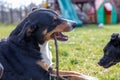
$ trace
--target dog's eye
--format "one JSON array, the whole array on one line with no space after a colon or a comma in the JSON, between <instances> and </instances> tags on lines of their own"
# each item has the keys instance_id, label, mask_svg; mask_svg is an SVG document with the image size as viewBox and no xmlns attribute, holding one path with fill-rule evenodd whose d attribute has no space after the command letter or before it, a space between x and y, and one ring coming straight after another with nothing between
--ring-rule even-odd
<instances>
[{"instance_id":1,"label":"dog's eye","mask_svg":"<svg viewBox=\"0 0 120 80\"><path fill-rule=\"evenodd\" d=\"M55 20L54 21L54 25L58 25L62 23L63 21L61 19L57 19Z\"/></svg>"},{"instance_id":2,"label":"dog's eye","mask_svg":"<svg viewBox=\"0 0 120 80\"><path fill-rule=\"evenodd\" d=\"M53 18L53 21L57 21L58 19L55 15Z\"/></svg>"},{"instance_id":3,"label":"dog's eye","mask_svg":"<svg viewBox=\"0 0 120 80\"><path fill-rule=\"evenodd\" d=\"M58 21L58 19L54 19L54 22Z\"/></svg>"}]
</instances>

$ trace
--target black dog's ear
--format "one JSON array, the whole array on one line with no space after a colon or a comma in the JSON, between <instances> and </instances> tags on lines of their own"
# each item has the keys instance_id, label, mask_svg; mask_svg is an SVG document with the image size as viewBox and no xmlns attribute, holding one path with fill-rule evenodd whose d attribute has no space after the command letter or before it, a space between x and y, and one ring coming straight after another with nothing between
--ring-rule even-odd
<instances>
[{"instance_id":1,"label":"black dog's ear","mask_svg":"<svg viewBox=\"0 0 120 80\"><path fill-rule=\"evenodd\" d=\"M33 31L35 30L36 26L33 27L33 26L30 21L29 21L25 22L25 23L21 31L18 35L18 39L19 41L23 40L25 36L30 36Z\"/></svg>"},{"instance_id":2,"label":"black dog's ear","mask_svg":"<svg viewBox=\"0 0 120 80\"><path fill-rule=\"evenodd\" d=\"M119 33L113 33L111 36L111 40L116 40L114 39L120 38L120 37Z\"/></svg>"},{"instance_id":3,"label":"black dog's ear","mask_svg":"<svg viewBox=\"0 0 120 80\"><path fill-rule=\"evenodd\" d=\"M118 36L118 37L120 41L120 33Z\"/></svg>"},{"instance_id":4,"label":"black dog's ear","mask_svg":"<svg viewBox=\"0 0 120 80\"><path fill-rule=\"evenodd\" d=\"M32 8L32 11L34 11L38 8Z\"/></svg>"}]
</instances>

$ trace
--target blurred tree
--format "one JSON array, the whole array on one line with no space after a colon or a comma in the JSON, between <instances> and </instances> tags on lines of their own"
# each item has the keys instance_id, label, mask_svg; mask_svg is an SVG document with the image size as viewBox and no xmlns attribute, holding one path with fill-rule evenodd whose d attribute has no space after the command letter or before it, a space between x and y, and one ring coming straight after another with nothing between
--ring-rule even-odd
<instances>
[{"instance_id":1,"label":"blurred tree","mask_svg":"<svg viewBox=\"0 0 120 80\"><path fill-rule=\"evenodd\" d=\"M22 5L19 6L21 7L15 8L12 7L13 5L9 3L5 2L2 0L0 0L0 23L5 23L9 24L7 23L11 24L20 22L23 18L25 18L28 13L33 9L31 8L36 8L34 7L38 8L36 7L41 7L41 4L37 6L35 3L30 3L28 6Z\"/></svg>"}]
</instances>

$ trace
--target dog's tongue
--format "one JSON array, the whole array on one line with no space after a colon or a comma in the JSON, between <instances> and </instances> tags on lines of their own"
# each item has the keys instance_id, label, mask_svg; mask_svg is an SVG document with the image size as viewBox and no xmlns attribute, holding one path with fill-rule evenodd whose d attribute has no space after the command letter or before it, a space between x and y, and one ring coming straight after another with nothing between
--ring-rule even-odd
<instances>
[{"instance_id":1,"label":"dog's tongue","mask_svg":"<svg viewBox=\"0 0 120 80\"><path fill-rule=\"evenodd\" d=\"M68 36L65 35L60 32L56 32L54 33L56 36L57 40L62 41L67 41L68 40Z\"/></svg>"}]
</instances>

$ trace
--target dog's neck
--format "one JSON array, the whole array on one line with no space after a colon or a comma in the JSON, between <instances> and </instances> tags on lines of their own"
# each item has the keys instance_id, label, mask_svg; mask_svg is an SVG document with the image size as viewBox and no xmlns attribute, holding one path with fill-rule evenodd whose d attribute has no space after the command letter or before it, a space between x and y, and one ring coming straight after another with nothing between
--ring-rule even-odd
<instances>
[{"instance_id":1,"label":"dog's neck","mask_svg":"<svg viewBox=\"0 0 120 80\"><path fill-rule=\"evenodd\" d=\"M40 53L42 57L42 61L49 66L53 65L52 64L52 55L50 49L49 51L48 41L42 42L44 41L40 41L43 43L39 43L36 39L30 37L28 38L27 39L26 43L28 44L27 47L30 47L37 50L40 50ZM11 33L10 37L13 37L14 38L14 36L17 36L17 32L16 34L13 30L13 33ZM26 44L22 43L20 43L24 45ZM26 40L22 41L25 42L25 41ZM15 39L13 39L13 40L14 40ZM16 43L16 40L15 41Z\"/></svg>"},{"instance_id":2,"label":"dog's neck","mask_svg":"<svg viewBox=\"0 0 120 80\"><path fill-rule=\"evenodd\" d=\"M41 53L43 59L42 60L44 63L45 61L45 64L49 65L47 66L52 66L52 55L50 49L49 51L48 41L44 42L41 46L41 44L39 44L40 49L40 53Z\"/></svg>"},{"instance_id":3,"label":"dog's neck","mask_svg":"<svg viewBox=\"0 0 120 80\"><path fill-rule=\"evenodd\" d=\"M37 40L34 39L34 40L31 40L32 41L32 43L30 43L30 45L33 44L34 46L33 47L37 50L38 50L39 47L40 53L42 58L42 60L44 63L47 64L48 66L52 66L52 54L51 54L51 51L49 50L48 41L44 41L45 42L41 41L42 43L39 43ZM32 38L33 39L33 38Z\"/></svg>"}]
</instances>

